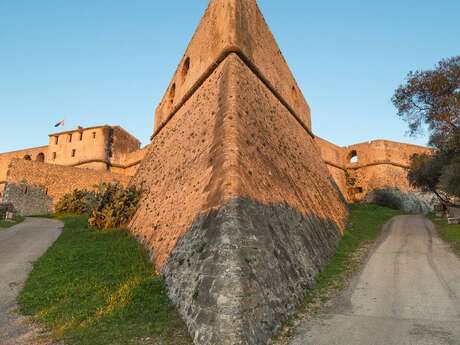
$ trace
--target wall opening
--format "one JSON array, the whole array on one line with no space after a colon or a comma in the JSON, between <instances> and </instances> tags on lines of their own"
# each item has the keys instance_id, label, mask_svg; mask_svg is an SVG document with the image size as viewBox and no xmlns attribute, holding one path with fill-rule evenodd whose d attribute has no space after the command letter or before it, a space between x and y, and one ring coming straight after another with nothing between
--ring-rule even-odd
<instances>
[{"instance_id":1,"label":"wall opening","mask_svg":"<svg viewBox=\"0 0 460 345\"><path fill-rule=\"evenodd\" d=\"M190 59L191 58L187 57L184 62L182 68L182 77L184 81L187 76L190 68Z\"/></svg>"},{"instance_id":2,"label":"wall opening","mask_svg":"<svg viewBox=\"0 0 460 345\"><path fill-rule=\"evenodd\" d=\"M79 135L79 140L82 141L83 139L83 132L80 132Z\"/></svg>"},{"instance_id":3,"label":"wall opening","mask_svg":"<svg viewBox=\"0 0 460 345\"><path fill-rule=\"evenodd\" d=\"M39 153L36 157L36 161L39 162L44 162L45 160L45 154L43 153Z\"/></svg>"},{"instance_id":4,"label":"wall opening","mask_svg":"<svg viewBox=\"0 0 460 345\"><path fill-rule=\"evenodd\" d=\"M68 142L71 143L72 141L72 134L69 134L68 137Z\"/></svg>"},{"instance_id":5,"label":"wall opening","mask_svg":"<svg viewBox=\"0 0 460 345\"><path fill-rule=\"evenodd\" d=\"M349 154L347 159L350 164L357 164L359 162L359 158L356 150L352 150Z\"/></svg>"},{"instance_id":6,"label":"wall opening","mask_svg":"<svg viewBox=\"0 0 460 345\"><path fill-rule=\"evenodd\" d=\"M77 156L76 155L76 149L73 149L71 155L73 157Z\"/></svg>"},{"instance_id":7,"label":"wall opening","mask_svg":"<svg viewBox=\"0 0 460 345\"><path fill-rule=\"evenodd\" d=\"M173 83L170 90L169 95L169 101L171 105L174 103L175 94L176 90L176 85L177 84Z\"/></svg>"},{"instance_id":8,"label":"wall opening","mask_svg":"<svg viewBox=\"0 0 460 345\"><path fill-rule=\"evenodd\" d=\"M92 135L93 139L96 139L96 132L92 132Z\"/></svg>"},{"instance_id":9,"label":"wall opening","mask_svg":"<svg viewBox=\"0 0 460 345\"><path fill-rule=\"evenodd\" d=\"M25 160L31 161L32 159L30 155L26 155L22 158Z\"/></svg>"},{"instance_id":10,"label":"wall opening","mask_svg":"<svg viewBox=\"0 0 460 345\"><path fill-rule=\"evenodd\" d=\"M57 157L57 154L58 153L54 152L52 154L52 158L54 161Z\"/></svg>"},{"instance_id":11,"label":"wall opening","mask_svg":"<svg viewBox=\"0 0 460 345\"><path fill-rule=\"evenodd\" d=\"M55 136L54 139L54 143L56 146L59 142L59 136Z\"/></svg>"}]
</instances>

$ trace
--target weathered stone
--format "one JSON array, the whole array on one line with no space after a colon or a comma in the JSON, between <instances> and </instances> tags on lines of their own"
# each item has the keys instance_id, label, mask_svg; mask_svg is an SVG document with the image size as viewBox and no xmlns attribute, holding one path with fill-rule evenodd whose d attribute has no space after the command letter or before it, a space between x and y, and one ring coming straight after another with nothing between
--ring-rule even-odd
<instances>
[{"instance_id":1,"label":"weathered stone","mask_svg":"<svg viewBox=\"0 0 460 345\"><path fill-rule=\"evenodd\" d=\"M129 228L151 251L157 270L165 275L169 292L195 339L196 344L204 345L227 344L265 344L300 302L306 289L333 253L346 223L347 207L327 169L306 123L295 114L292 98L283 99L282 94L270 85L270 80L281 80L292 87L292 74L266 77L262 74L263 68L255 68L266 60L248 60L243 48L225 52L222 59L210 70L205 70L198 86L180 92L186 98L170 109L157 129L146 156L132 182L145 190L137 212ZM211 3L200 29L224 16L231 16L219 27L225 41L226 30L244 36L245 28L237 23L259 23L258 33L269 34L254 1L216 1ZM268 42L265 51L258 45L260 56L279 54L279 48L273 49L272 35L260 37L260 42ZM187 51L194 51L193 44L204 41L199 29ZM206 61L206 56L194 56L190 61L190 71L194 61ZM284 66L272 69L271 73L288 69L283 59ZM188 74L175 82L187 83ZM167 93L161 107L169 101ZM179 95L179 87L176 83L175 96ZM252 40L235 40L244 43Z\"/></svg>"},{"instance_id":2,"label":"weathered stone","mask_svg":"<svg viewBox=\"0 0 460 345\"><path fill-rule=\"evenodd\" d=\"M110 172L56 165L20 159L13 159L10 163L7 176L7 188L4 194L4 201L11 200L11 203L19 210L17 202L18 198L11 199L11 191L9 196L7 195L8 187L24 183L32 188L40 188L46 196L45 198L41 197L41 193L37 193L35 200L32 196L36 194L29 194L25 200L36 205L32 208L37 208L39 203L42 202L41 210L48 210L38 213L26 213L33 214L46 214L51 212L53 208L49 206L48 200L51 200L51 205L56 204L63 195L71 192L76 189L84 190L95 190L100 183L105 182L117 182L127 186L131 177L125 175L117 174Z\"/></svg>"},{"instance_id":3,"label":"weathered stone","mask_svg":"<svg viewBox=\"0 0 460 345\"><path fill-rule=\"evenodd\" d=\"M31 186L24 182L19 183L7 183L3 199L3 203L13 205L15 210L22 216L42 215L46 215L52 212L53 207L52 200L47 194L46 188L42 186Z\"/></svg>"},{"instance_id":4,"label":"weathered stone","mask_svg":"<svg viewBox=\"0 0 460 345\"><path fill-rule=\"evenodd\" d=\"M430 154L433 150L425 147L382 140L377 140L354 145L346 147L340 147L316 136L315 140L321 152L321 154L344 197L350 202L359 202L364 200L368 194L374 190L397 189L404 193L414 193L419 194L418 197L424 199L423 193L420 193L410 186L407 176L411 156L415 154ZM414 194L408 198L413 199Z\"/></svg>"},{"instance_id":5,"label":"weathered stone","mask_svg":"<svg viewBox=\"0 0 460 345\"><path fill-rule=\"evenodd\" d=\"M379 204L383 206L399 209L406 213L419 214L426 214L433 212L434 208L438 201L438 198L432 193L426 193L415 191L410 191L404 192L395 188L387 188L383 189L377 189L373 190L367 194L363 201L366 202Z\"/></svg>"},{"instance_id":6,"label":"weathered stone","mask_svg":"<svg viewBox=\"0 0 460 345\"><path fill-rule=\"evenodd\" d=\"M198 216L184 236L179 240L164 269L164 274L172 298L187 322L196 344L266 344L277 327L289 317L303 298L305 289L312 286L315 276L334 253L340 237L340 230L335 222L319 218L314 215L305 215L286 204L274 204L266 205L243 198L236 198L215 210L211 210Z\"/></svg>"}]
</instances>

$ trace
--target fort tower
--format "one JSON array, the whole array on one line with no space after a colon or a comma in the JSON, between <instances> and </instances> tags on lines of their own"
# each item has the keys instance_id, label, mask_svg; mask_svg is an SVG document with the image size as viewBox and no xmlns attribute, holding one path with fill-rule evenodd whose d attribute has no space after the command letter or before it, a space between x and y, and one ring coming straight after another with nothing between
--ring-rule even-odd
<instances>
[{"instance_id":1,"label":"fort tower","mask_svg":"<svg viewBox=\"0 0 460 345\"><path fill-rule=\"evenodd\" d=\"M165 276L169 293L187 324L196 344L204 345L265 344L284 320L288 318L303 298L305 288L311 286L315 276L334 253L346 220L347 212L345 203L331 176L312 135L309 108L268 27L254 0L212 0L156 112L155 130L150 147L132 182L145 190L140 206L130 226L131 231L152 250L156 269Z\"/></svg>"}]
</instances>

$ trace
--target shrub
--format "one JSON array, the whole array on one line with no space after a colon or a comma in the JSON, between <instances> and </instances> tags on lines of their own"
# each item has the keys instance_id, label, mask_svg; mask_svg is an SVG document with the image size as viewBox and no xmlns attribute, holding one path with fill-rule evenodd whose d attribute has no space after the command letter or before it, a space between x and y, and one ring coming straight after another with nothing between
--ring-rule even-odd
<instances>
[{"instance_id":1,"label":"shrub","mask_svg":"<svg viewBox=\"0 0 460 345\"><path fill-rule=\"evenodd\" d=\"M0 204L0 220L5 218L6 217L6 213L9 212L16 213L14 208L13 204L9 203L3 203L5 204Z\"/></svg>"},{"instance_id":2,"label":"shrub","mask_svg":"<svg viewBox=\"0 0 460 345\"><path fill-rule=\"evenodd\" d=\"M58 213L84 214L90 213L96 201L96 196L95 192L91 192L84 190L75 190L71 193L65 194L58 202L55 207L55 211Z\"/></svg>"},{"instance_id":3,"label":"shrub","mask_svg":"<svg viewBox=\"0 0 460 345\"><path fill-rule=\"evenodd\" d=\"M379 190L374 190L373 202L378 205L380 206L387 207L393 209L400 210L404 207L402 207L402 202L400 194L402 194L397 192L399 191L384 189L377 189Z\"/></svg>"},{"instance_id":4,"label":"shrub","mask_svg":"<svg viewBox=\"0 0 460 345\"><path fill-rule=\"evenodd\" d=\"M99 186L99 190L96 194L96 204L93 208L90 217L88 221L90 225L96 228L101 229L117 228L122 227L128 224L135 212L141 196L141 191L134 186L125 187L120 184L104 183Z\"/></svg>"}]
</instances>

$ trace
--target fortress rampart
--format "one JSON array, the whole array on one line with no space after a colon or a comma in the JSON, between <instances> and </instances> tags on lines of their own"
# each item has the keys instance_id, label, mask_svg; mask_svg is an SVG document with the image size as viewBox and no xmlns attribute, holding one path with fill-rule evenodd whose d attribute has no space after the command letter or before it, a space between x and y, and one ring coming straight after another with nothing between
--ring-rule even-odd
<instances>
[{"instance_id":1,"label":"fortress rampart","mask_svg":"<svg viewBox=\"0 0 460 345\"><path fill-rule=\"evenodd\" d=\"M21 185L28 186L32 188L41 188L50 200L50 206L53 206L63 195L71 192L76 189L95 190L100 183L105 182L118 182L124 185L128 184L131 178L130 176L104 171L79 168L44 163L33 161L29 161L22 159L13 159L9 165L6 180L7 185L13 185L17 186ZM18 205L24 205L23 198L30 199L26 192L21 196L17 193L14 194L16 199L12 200L10 195L5 201L12 202L18 207ZM34 214L29 209L28 214ZM53 211L48 209L48 213Z\"/></svg>"},{"instance_id":2,"label":"fortress rampart","mask_svg":"<svg viewBox=\"0 0 460 345\"><path fill-rule=\"evenodd\" d=\"M378 140L356 144L345 147L340 147L320 138L316 137L316 142L321 151L322 156L328 167L330 172L339 188L346 199L350 202L355 202L363 200L367 193L375 189L392 188L397 188L404 192L411 190L407 177L407 172L410 165L410 158L415 154L430 154L432 149L425 147L409 144L400 143L384 140Z\"/></svg>"},{"instance_id":3,"label":"fortress rampart","mask_svg":"<svg viewBox=\"0 0 460 345\"><path fill-rule=\"evenodd\" d=\"M74 167L133 176L136 172L146 152L146 148L140 148L140 141L129 133L119 126L112 126L104 125L94 127L84 128L49 134L48 139L48 145L5 153L0 153L0 198L3 193L9 164L15 158L61 166Z\"/></svg>"},{"instance_id":4,"label":"fortress rampart","mask_svg":"<svg viewBox=\"0 0 460 345\"><path fill-rule=\"evenodd\" d=\"M255 0L211 0L207 9L156 111L155 126L150 145L142 150L136 138L120 128L105 126L51 134L45 160L51 164L16 159L12 160L6 180L15 186L15 195L21 195L22 182L43 188L54 202L66 192L76 188L89 188L99 182L119 181L135 185L144 191L135 215L128 229L150 250L156 270L164 276L169 294L185 321L196 345L265 344L304 299L305 289L313 286L316 276L334 254L346 225L348 216L347 201L359 201L373 188L393 187L408 190L407 169L411 154L431 151L426 148L380 140L343 147L314 136L311 129L310 110Z\"/></svg>"}]
</instances>

